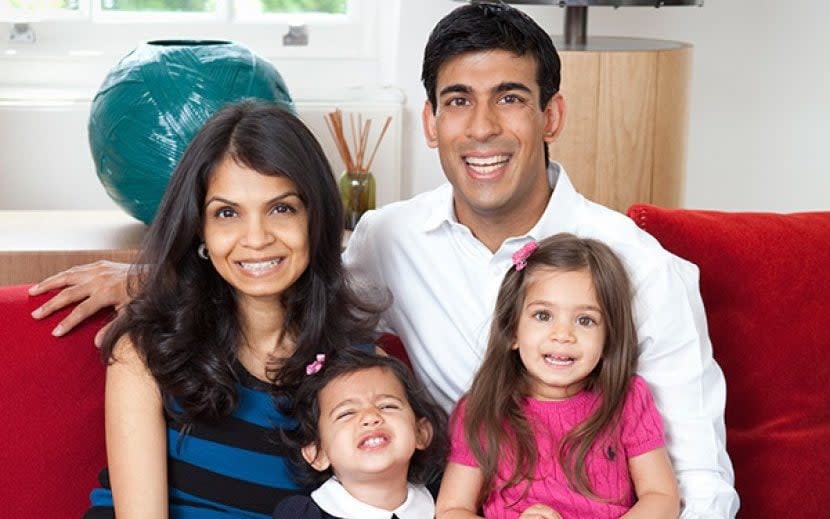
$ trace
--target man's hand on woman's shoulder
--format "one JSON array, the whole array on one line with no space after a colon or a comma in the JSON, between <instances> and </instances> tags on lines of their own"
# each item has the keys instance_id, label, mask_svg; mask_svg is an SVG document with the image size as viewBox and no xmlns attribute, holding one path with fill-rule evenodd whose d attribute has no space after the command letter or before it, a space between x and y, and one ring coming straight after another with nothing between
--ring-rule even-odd
<instances>
[{"instance_id":1,"label":"man's hand on woman's shoulder","mask_svg":"<svg viewBox=\"0 0 830 519\"><path fill-rule=\"evenodd\" d=\"M102 308L113 306L118 311L130 301L127 288L130 264L101 260L96 262L73 267L49 277L34 285L29 290L29 295L37 295L53 290L61 289L57 294L31 313L34 319L42 319L72 303L79 303L52 331L53 336L62 336L86 319L93 315ZM95 338L95 344L99 347L108 324L98 332Z\"/></svg>"}]
</instances>

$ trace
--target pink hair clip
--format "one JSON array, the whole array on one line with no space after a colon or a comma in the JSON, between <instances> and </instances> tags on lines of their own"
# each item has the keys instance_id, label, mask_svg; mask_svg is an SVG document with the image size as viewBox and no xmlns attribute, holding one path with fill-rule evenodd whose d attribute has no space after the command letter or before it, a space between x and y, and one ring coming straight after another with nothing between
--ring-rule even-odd
<instances>
[{"instance_id":1,"label":"pink hair clip","mask_svg":"<svg viewBox=\"0 0 830 519\"><path fill-rule=\"evenodd\" d=\"M531 240L524 245L512 255L512 260L516 271L522 271L527 265L527 260L532 253L538 248L538 244L535 240Z\"/></svg>"},{"instance_id":2,"label":"pink hair clip","mask_svg":"<svg viewBox=\"0 0 830 519\"><path fill-rule=\"evenodd\" d=\"M316 354L316 360L310 363L306 367L306 375L312 375L318 373L323 367L326 358L325 354Z\"/></svg>"}]
</instances>

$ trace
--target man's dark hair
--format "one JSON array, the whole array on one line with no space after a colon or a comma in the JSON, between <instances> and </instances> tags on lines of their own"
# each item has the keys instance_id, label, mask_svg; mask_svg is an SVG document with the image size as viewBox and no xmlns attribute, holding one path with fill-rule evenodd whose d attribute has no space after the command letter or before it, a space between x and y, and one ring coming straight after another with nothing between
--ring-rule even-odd
<instances>
[{"instance_id":1,"label":"man's dark hair","mask_svg":"<svg viewBox=\"0 0 830 519\"><path fill-rule=\"evenodd\" d=\"M543 111L552 96L558 92L560 85L560 59L549 35L525 13L503 3L485 2L474 2L455 9L437 23L430 35L425 48L422 72L422 80L434 114L436 110L436 83L439 69L449 59L462 53L495 50L505 50L521 56L531 53L537 64L537 82L540 89L540 106Z\"/></svg>"}]
</instances>

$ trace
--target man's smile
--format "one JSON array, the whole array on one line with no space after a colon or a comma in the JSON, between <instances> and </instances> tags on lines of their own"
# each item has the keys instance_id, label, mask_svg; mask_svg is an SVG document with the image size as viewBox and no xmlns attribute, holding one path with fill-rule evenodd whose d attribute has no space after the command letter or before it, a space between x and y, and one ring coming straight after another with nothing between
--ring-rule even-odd
<instances>
[{"instance_id":1,"label":"man's smile","mask_svg":"<svg viewBox=\"0 0 830 519\"><path fill-rule=\"evenodd\" d=\"M492 155L478 155L474 156L470 155L462 157L467 168L474 176L485 177L491 176L503 169L508 164L512 157L510 154L496 154Z\"/></svg>"}]
</instances>

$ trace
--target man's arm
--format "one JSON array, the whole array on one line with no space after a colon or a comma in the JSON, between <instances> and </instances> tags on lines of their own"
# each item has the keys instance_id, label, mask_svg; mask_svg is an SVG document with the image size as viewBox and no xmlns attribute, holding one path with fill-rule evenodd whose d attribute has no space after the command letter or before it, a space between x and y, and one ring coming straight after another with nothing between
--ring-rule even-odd
<instances>
[{"instance_id":1,"label":"man's arm","mask_svg":"<svg viewBox=\"0 0 830 519\"><path fill-rule=\"evenodd\" d=\"M723 373L712 357L712 347L709 339L704 309L698 286L698 270L694 265L672 256L644 274L636 283L635 306L640 344L638 373L648 382L665 422L668 449L677 478L683 503L681 518L733 518L737 512L739 501L734 488L734 474L725 447L725 432L724 417L726 389Z\"/></svg>"},{"instance_id":2,"label":"man's arm","mask_svg":"<svg viewBox=\"0 0 830 519\"><path fill-rule=\"evenodd\" d=\"M47 278L29 289L30 295L37 295L52 290L61 289L57 294L31 313L34 319L42 319L70 304L80 302L52 331L53 336L62 336L86 319L105 307L113 306L118 310L130 301L127 288L130 264L116 263L102 260L94 263L76 266ZM109 325L106 325L96 334L95 343L98 347L105 332Z\"/></svg>"},{"instance_id":3,"label":"man's arm","mask_svg":"<svg viewBox=\"0 0 830 519\"><path fill-rule=\"evenodd\" d=\"M381 263L384 256L378 249L378 243L388 243L387 239L379 235L381 231L376 223L378 211L373 210L363 214L348 240L346 247L342 254L342 261L353 288L363 297L376 301L386 300L390 295L390 288L385 280ZM384 333L398 333L390 327L384 311L376 331L380 334Z\"/></svg>"}]
</instances>

